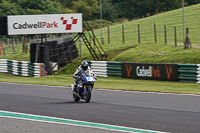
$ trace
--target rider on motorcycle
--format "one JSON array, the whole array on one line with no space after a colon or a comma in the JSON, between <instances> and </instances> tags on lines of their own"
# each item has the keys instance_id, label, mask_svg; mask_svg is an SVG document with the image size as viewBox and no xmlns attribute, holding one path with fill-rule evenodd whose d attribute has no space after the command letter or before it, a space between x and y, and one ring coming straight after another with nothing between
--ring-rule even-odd
<instances>
[{"instance_id":1,"label":"rider on motorcycle","mask_svg":"<svg viewBox=\"0 0 200 133\"><path fill-rule=\"evenodd\" d=\"M74 86L73 90L74 92L76 88L78 84L78 83L81 79L81 78L80 74L84 73L88 75L88 76L92 76L93 77L97 80L96 76L90 67L89 67L87 62L85 61L83 61L80 66L76 69L76 71L73 76L76 80L74 84Z\"/></svg>"}]
</instances>

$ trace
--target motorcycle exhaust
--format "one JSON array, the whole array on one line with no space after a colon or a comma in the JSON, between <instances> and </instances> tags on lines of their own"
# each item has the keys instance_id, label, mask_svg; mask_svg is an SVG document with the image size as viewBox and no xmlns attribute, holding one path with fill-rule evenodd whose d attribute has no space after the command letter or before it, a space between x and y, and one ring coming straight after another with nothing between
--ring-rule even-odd
<instances>
[{"instance_id":1,"label":"motorcycle exhaust","mask_svg":"<svg viewBox=\"0 0 200 133\"><path fill-rule=\"evenodd\" d=\"M72 91L73 91L74 85L72 83L71 86Z\"/></svg>"},{"instance_id":2,"label":"motorcycle exhaust","mask_svg":"<svg viewBox=\"0 0 200 133\"><path fill-rule=\"evenodd\" d=\"M77 94L78 93L73 92L73 94L74 94L80 98L83 98L81 97Z\"/></svg>"},{"instance_id":3,"label":"motorcycle exhaust","mask_svg":"<svg viewBox=\"0 0 200 133\"><path fill-rule=\"evenodd\" d=\"M73 93L74 94L80 98L81 98L78 94L73 91L74 86L75 85L71 84L71 88Z\"/></svg>"}]
</instances>

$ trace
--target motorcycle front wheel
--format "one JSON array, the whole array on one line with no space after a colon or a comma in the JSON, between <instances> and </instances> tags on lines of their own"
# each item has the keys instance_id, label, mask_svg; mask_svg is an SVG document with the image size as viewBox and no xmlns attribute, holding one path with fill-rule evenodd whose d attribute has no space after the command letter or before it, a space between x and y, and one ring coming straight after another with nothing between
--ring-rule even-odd
<instances>
[{"instance_id":1,"label":"motorcycle front wheel","mask_svg":"<svg viewBox=\"0 0 200 133\"><path fill-rule=\"evenodd\" d=\"M91 98L91 87L87 87L87 91L84 95L84 99L86 103L90 102Z\"/></svg>"}]
</instances>

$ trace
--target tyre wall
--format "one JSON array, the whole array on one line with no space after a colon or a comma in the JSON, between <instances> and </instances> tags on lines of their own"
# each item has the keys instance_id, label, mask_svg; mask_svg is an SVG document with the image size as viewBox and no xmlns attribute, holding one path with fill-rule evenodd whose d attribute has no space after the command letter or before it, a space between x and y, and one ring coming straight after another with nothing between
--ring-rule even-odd
<instances>
[{"instance_id":1,"label":"tyre wall","mask_svg":"<svg viewBox=\"0 0 200 133\"><path fill-rule=\"evenodd\" d=\"M56 63L58 63L58 69L60 69L60 67L66 66L66 65L79 57L78 52L78 50L72 37L68 38L64 38L55 40L47 39L47 42L45 43L41 43L41 40L35 40L37 39L31 40L31 47L30 51L31 51L30 55L30 59L31 63L33 63L40 62L45 64L45 70L47 70L48 74L50 74L51 68L51 62ZM39 49L36 53L37 46L37 42L39 46ZM38 54L37 56L35 55ZM37 59L35 58L38 57Z\"/></svg>"}]
</instances>

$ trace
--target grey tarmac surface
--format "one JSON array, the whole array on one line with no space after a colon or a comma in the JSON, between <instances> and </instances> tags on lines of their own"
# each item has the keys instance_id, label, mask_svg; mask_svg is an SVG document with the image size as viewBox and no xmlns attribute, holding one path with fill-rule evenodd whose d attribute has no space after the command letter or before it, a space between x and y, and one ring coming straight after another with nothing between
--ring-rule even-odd
<instances>
[{"instance_id":1,"label":"grey tarmac surface","mask_svg":"<svg viewBox=\"0 0 200 133\"><path fill-rule=\"evenodd\" d=\"M6 118L0 117L0 133L112 133L122 133L120 132L107 130L101 129L84 127L68 125L59 124L51 123L40 122L24 120L10 118Z\"/></svg>"},{"instance_id":2,"label":"grey tarmac surface","mask_svg":"<svg viewBox=\"0 0 200 133\"><path fill-rule=\"evenodd\" d=\"M200 133L200 95L185 95L173 94L151 93L136 92L124 91L115 91L96 89L93 90L92 98L90 103L85 103L82 101L77 103L73 102L71 89L66 87L54 87L46 86L30 85L16 84L4 83L0 83L0 110L10 111L24 113L48 116L70 119L115 125L136 128L167 132L178 133Z\"/></svg>"}]
</instances>

